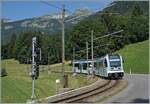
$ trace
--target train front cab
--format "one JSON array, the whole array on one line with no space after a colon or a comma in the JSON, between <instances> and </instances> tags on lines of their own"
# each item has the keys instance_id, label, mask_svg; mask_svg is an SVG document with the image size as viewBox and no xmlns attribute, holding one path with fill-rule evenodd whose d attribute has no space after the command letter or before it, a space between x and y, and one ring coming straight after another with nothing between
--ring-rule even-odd
<instances>
[{"instance_id":1,"label":"train front cab","mask_svg":"<svg viewBox=\"0 0 150 104\"><path fill-rule=\"evenodd\" d=\"M107 61L108 59L107 63L108 61L108 69L107 74L108 78L121 78L119 79L123 78L124 74L123 65L123 61L121 56L120 55L116 56L119 58L113 58L115 59L111 58L108 54Z\"/></svg>"}]
</instances>

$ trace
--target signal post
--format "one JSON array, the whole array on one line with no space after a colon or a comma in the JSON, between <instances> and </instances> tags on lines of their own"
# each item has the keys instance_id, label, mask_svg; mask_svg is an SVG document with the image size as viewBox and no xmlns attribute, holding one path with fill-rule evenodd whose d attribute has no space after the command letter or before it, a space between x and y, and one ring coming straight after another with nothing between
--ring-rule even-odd
<instances>
[{"instance_id":1,"label":"signal post","mask_svg":"<svg viewBox=\"0 0 150 104\"><path fill-rule=\"evenodd\" d=\"M41 49L39 47L38 42L36 37L33 37L32 40L32 71L31 75L32 79L32 93L31 98L32 100L35 99L35 80L38 79L39 75L39 63L41 59Z\"/></svg>"}]
</instances>

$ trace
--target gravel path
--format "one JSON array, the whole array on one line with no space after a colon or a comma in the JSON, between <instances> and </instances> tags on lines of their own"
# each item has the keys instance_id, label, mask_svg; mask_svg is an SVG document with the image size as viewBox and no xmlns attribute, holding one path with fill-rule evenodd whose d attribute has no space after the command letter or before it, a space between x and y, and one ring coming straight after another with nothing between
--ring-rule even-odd
<instances>
[{"instance_id":1,"label":"gravel path","mask_svg":"<svg viewBox=\"0 0 150 104\"><path fill-rule=\"evenodd\" d=\"M124 79L128 81L128 85L127 88L126 88L122 91L116 95L115 95L111 98L110 98L103 102L106 103L148 103L149 101L149 75L139 74L131 74L133 75L126 74L124 77Z\"/></svg>"}]
</instances>

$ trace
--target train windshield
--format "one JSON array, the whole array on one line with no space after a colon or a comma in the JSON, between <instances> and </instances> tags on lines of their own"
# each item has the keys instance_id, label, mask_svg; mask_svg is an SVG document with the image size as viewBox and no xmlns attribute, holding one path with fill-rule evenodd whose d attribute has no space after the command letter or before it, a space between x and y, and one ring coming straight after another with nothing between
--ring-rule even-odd
<instances>
[{"instance_id":1,"label":"train windshield","mask_svg":"<svg viewBox=\"0 0 150 104\"><path fill-rule=\"evenodd\" d=\"M121 67L121 62L119 61L110 61L110 66L113 67Z\"/></svg>"}]
</instances>

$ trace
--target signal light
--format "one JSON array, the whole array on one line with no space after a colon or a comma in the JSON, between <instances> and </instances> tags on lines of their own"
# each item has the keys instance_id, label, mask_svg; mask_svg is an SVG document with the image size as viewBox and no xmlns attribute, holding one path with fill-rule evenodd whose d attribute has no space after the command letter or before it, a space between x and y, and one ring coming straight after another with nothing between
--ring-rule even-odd
<instances>
[{"instance_id":1,"label":"signal light","mask_svg":"<svg viewBox=\"0 0 150 104\"><path fill-rule=\"evenodd\" d=\"M32 70L32 77L35 77L33 78L38 79L39 75L39 65L41 58L41 49L39 47L38 41L36 37L35 36L32 40L32 46L33 44L32 53L32 57L33 61L32 62L33 65Z\"/></svg>"}]
</instances>

